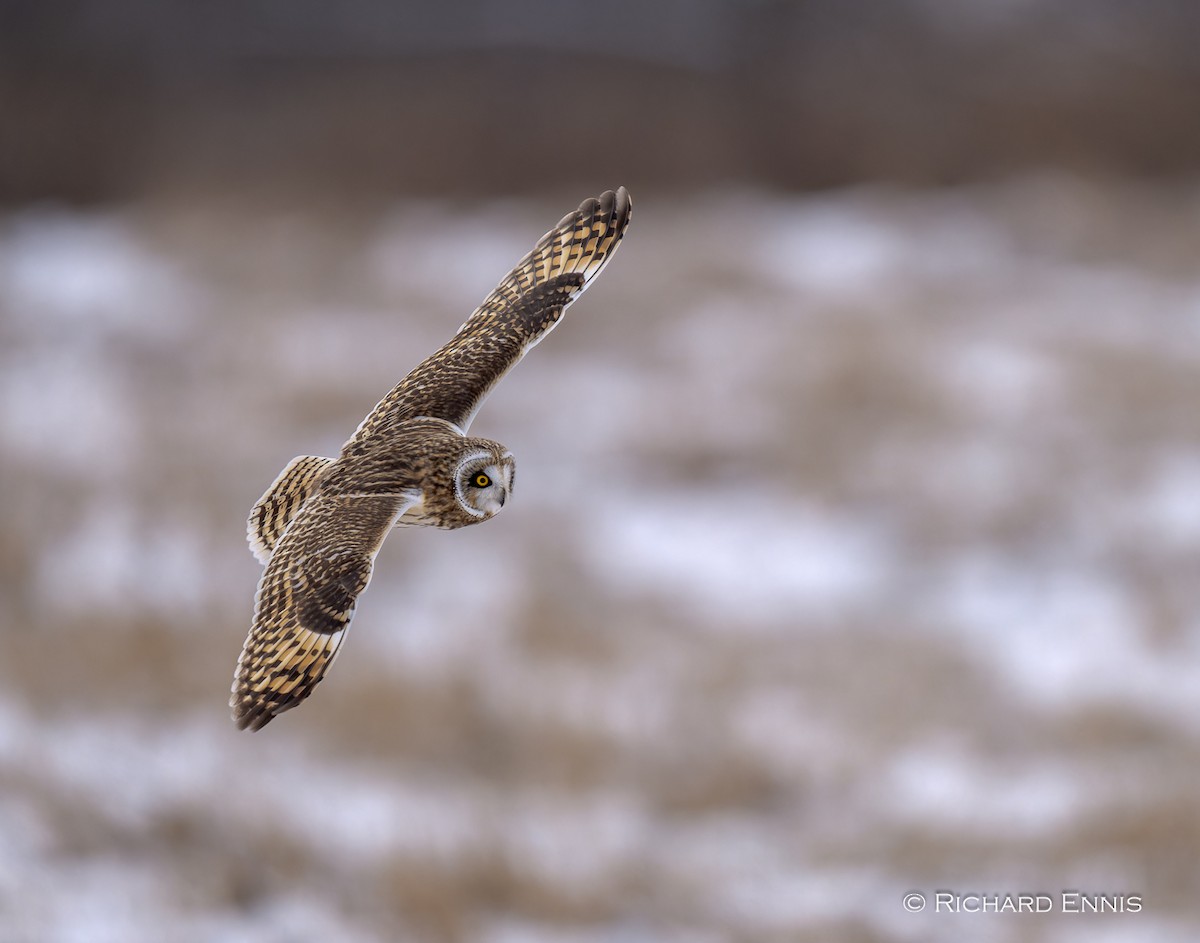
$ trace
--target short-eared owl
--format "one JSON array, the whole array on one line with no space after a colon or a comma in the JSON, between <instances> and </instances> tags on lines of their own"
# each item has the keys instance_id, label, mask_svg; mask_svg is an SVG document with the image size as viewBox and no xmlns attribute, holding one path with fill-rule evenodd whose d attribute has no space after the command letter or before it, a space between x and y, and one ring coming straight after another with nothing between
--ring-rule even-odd
<instances>
[{"instance_id":1,"label":"short-eared owl","mask_svg":"<svg viewBox=\"0 0 1200 943\"><path fill-rule=\"evenodd\" d=\"M393 526L417 525L456 528L485 521L500 511L513 491L515 467L511 453L499 443L465 434L484 397L511 368L557 324L565 310L610 261L630 221L631 201L624 187L586 201L543 236L443 347L416 367L369 414L335 459L303 455L292 460L253 508L247 521L250 547L265 567L258 587L253 622L237 665L230 703L237 726L256 730L309 696L335 658L384 537Z\"/></svg>"}]
</instances>

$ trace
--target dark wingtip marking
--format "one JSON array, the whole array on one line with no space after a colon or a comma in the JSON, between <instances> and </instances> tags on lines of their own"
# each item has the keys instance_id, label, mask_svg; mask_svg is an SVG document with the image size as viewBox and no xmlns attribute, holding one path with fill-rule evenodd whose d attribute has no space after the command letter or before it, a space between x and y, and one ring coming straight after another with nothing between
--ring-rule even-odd
<instances>
[{"instance_id":1,"label":"dark wingtip marking","mask_svg":"<svg viewBox=\"0 0 1200 943\"><path fill-rule=\"evenodd\" d=\"M616 191L606 191L601 197L601 206L612 219L612 224L622 235L630 220L632 207L632 199L624 186L620 186Z\"/></svg>"},{"instance_id":2,"label":"dark wingtip marking","mask_svg":"<svg viewBox=\"0 0 1200 943\"><path fill-rule=\"evenodd\" d=\"M607 190L598 196L584 200L575 212L564 217L556 228L562 228L570 225L574 219L581 217L606 218L610 220L610 226L618 231L620 237L627 226L631 216L632 200L625 187L621 186L614 190Z\"/></svg>"},{"instance_id":3,"label":"dark wingtip marking","mask_svg":"<svg viewBox=\"0 0 1200 943\"><path fill-rule=\"evenodd\" d=\"M247 709L238 709L234 714L233 718L238 729L242 730L257 731L270 722L274 715L258 708L251 707Z\"/></svg>"}]
</instances>

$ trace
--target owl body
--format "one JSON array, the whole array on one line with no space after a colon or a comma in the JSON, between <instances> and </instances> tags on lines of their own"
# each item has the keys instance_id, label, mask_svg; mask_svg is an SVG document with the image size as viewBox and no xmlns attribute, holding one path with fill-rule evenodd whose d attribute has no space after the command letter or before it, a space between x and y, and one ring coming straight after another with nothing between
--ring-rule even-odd
<instances>
[{"instance_id":1,"label":"owl body","mask_svg":"<svg viewBox=\"0 0 1200 943\"><path fill-rule=\"evenodd\" d=\"M516 466L511 452L501 444L488 439L468 436L448 421L424 417L398 422L388 434L351 439L320 480L316 493L334 495L418 493L396 520L395 527L431 526L443 529L454 529L487 520L501 509L510 494Z\"/></svg>"},{"instance_id":2,"label":"owl body","mask_svg":"<svg viewBox=\"0 0 1200 943\"><path fill-rule=\"evenodd\" d=\"M483 522L498 513L510 496L515 473L515 461L511 452L499 443L484 438L468 436L448 422L423 417L398 423L394 434L349 442L340 460L348 470L336 486L356 491L364 474L375 477L379 487L402 488L413 481L420 482L419 494L397 519L394 527L429 526L449 530Z\"/></svg>"},{"instance_id":3,"label":"owl body","mask_svg":"<svg viewBox=\"0 0 1200 943\"><path fill-rule=\"evenodd\" d=\"M408 374L366 417L335 459L305 455L292 460L253 508L246 525L249 546L265 567L256 595L254 620L237 665L230 703L238 727L258 729L308 696L333 662L384 537L395 527L456 529L490 519L506 505L515 483L515 458L502 444L465 433L483 400L499 380L558 323L566 309L611 259L629 222L632 204L623 187L587 201L543 236L448 342Z\"/></svg>"}]
</instances>

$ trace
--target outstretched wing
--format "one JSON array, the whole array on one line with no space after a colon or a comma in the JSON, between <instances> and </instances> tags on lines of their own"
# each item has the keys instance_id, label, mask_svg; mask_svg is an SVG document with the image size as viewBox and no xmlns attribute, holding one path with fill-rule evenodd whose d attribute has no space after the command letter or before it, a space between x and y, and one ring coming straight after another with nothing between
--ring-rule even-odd
<instances>
[{"instance_id":1,"label":"outstretched wing","mask_svg":"<svg viewBox=\"0 0 1200 943\"><path fill-rule=\"evenodd\" d=\"M238 728L260 729L276 715L306 699L331 665L354 613L357 598L369 582L372 564L386 534L400 515L419 497L418 491L399 494L317 495L306 500L280 538L259 583L253 623L237 665L230 704Z\"/></svg>"},{"instance_id":2,"label":"outstretched wing","mask_svg":"<svg viewBox=\"0 0 1200 943\"><path fill-rule=\"evenodd\" d=\"M566 307L576 299L611 259L631 219L631 199L623 187L588 200L545 235L473 313L448 343L418 366L378 404L358 428L355 440L386 432L402 420L422 416L445 419L465 431L482 402L497 382L556 325Z\"/></svg>"}]
</instances>

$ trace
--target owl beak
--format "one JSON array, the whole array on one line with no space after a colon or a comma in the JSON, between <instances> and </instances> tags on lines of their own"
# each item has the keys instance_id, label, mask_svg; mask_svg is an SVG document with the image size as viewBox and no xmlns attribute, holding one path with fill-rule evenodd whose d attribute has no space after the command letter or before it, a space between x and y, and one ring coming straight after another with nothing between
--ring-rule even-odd
<instances>
[{"instance_id":1,"label":"owl beak","mask_svg":"<svg viewBox=\"0 0 1200 943\"><path fill-rule=\"evenodd\" d=\"M484 504L482 508L488 517L497 514L501 509L506 501L506 496L502 491L497 494L489 497Z\"/></svg>"}]
</instances>

